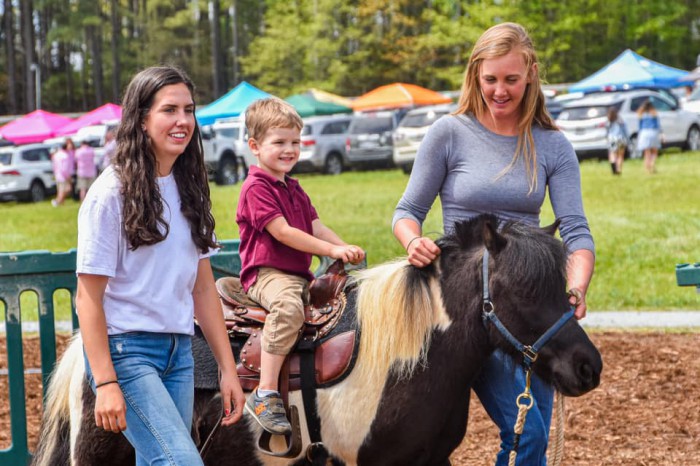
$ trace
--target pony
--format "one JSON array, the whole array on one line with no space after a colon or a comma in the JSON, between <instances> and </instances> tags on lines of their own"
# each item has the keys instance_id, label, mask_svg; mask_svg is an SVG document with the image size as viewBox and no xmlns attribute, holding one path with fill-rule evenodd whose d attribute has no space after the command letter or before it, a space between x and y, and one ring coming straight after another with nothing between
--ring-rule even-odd
<instances>
[{"instance_id":1,"label":"pony","mask_svg":"<svg viewBox=\"0 0 700 466\"><path fill-rule=\"evenodd\" d=\"M322 439L334 465L450 465L450 455L465 437L469 410L470 387L484 361L498 347L518 358L526 359L532 370L566 396L579 396L598 386L603 363L599 352L572 315L566 289L566 249L554 235L557 225L543 229L516 222L502 222L493 215L486 214L455 225L454 231L437 240L442 252L435 262L422 270L412 266L403 258L358 272L353 285L346 289L348 313L361 332L354 368L340 383L317 389L316 405ZM80 336L76 336L63 356L50 381L35 465L78 464L120 465L133 463L134 453L123 436L96 429L93 417L94 396L86 381ZM255 440L260 434L259 425L247 416L233 427L214 429L222 409L215 390L196 389L192 436L198 447L207 444L203 457L205 465L311 465L313 446L292 459L264 455L255 449ZM304 445L309 444L300 392L290 392L290 403L300 408ZM538 353L532 358L518 346L519 341Z\"/></svg>"}]
</instances>

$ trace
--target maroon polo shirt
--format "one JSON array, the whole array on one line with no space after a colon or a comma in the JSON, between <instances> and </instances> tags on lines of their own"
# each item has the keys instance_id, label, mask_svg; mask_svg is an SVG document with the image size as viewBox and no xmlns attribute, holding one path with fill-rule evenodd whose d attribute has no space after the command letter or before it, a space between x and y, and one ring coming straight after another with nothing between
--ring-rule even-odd
<instances>
[{"instance_id":1,"label":"maroon polo shirt","mask_svg":"<svg viewBox=\"0 0 700 466\"><path fill-rule=\"evenodd\" d=\"M242 265L240 279L246 292L257 280L257 272L260 267L273 267L279 270L306 278L310 281L314 278L310 270L312 255L289 247L276 240L265 228L268 223L278 217L283 216L289 225L313 235L312 222L319 217L308 196L301 187L298 181L288 176L283 183L257 166L251 166L241 189L237 210L236 221L239 227L240 243L240 254Z\"/></svg>"}]
</instances>

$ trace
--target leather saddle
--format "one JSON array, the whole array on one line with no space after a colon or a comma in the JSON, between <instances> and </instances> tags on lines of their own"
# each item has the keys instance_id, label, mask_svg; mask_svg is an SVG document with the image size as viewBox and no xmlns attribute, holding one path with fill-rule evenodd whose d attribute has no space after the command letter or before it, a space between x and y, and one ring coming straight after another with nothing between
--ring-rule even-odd
<instances>
[{"instance_id":1,"label":"leather saddle","mask_svg":"<svg viewBox=\"0 0 700 466\"><path fill-rule=\"evenodd\" d=\"M298 342L288 357L281 378L288 378L288 384L281 380L290 390L301 390L301 351L312 351L315 364L315 387L331 385L340 381L351 368L357 340L356 329L333 333L345 310L347 301L344 289L349 277L341 261L336 261L328 269L326 273L316 278L310 285L310 303L305 308L305 318ZM240 381L244 390L252 390L258 385L260 376L261 342L262 331L268 312L246 294L238 277L225 277L217 280L216 285L222 304L225 319L230 339L246 339L240 350L237 368Z\"/></svg>"}]
</instances>

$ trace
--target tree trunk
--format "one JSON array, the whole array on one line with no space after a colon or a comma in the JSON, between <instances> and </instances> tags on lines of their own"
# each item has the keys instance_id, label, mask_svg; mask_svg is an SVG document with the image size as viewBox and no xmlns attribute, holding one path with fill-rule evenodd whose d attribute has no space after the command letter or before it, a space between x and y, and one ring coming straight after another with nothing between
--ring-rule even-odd
<instances>
[{"instance_id":1,"label":"tree trunk","mask_svg":"<svg viewBox=\"0 0 700 466\"><path fill-rule=\"evenodd\" d=\"M24 90L25 102L25 113L34 110L36 106L35 93L35 86L33 66L35 60L34 41L32 14L33 9L32 0L24 0L20 2L21 8L20 12L21 16L21 30L22 46L24 50L24 80L25 86Z\"/></svg>"},{"instance_id":2,"label":"tree trunk","mask_svg":"<svg viewBox=\"0 0 700 466\"><path fill-rule=\"evenodd\" d=\"M111 43L112 65L112 102L116 103L120 101L120 86L121 66L119 54L119 45L121 34L119 12L119 0L111 0L111 28L112 32Z\"/></svg>"},{"instance_id":3,"label":"tree trunk","mask_svg":"<svg viewBox=\"0 0 700 466\"><path fill-rule=\"evenodd\" d=\"M17 78L14 37L15 37L12 0L4 0L3 4L4 8L3 22L4 28L6 54L7 84L8 88L7 93L7 107L10 114L18 114L18 105L16 92L17 90Z\"/></svg>"},{"instance_id":4,"label":"tree trunk","mask_svg":"<svg viewBox=\"0 0 700 466\"><path fill-rule=\"evenodd\" d=\"M218 0L211 0L209 3L209 16L211 24L212 59L213 73L213 98L215 99L221 96L223 92L222 78L224 74L221 46L220 15L220 5Z\"/></svg>"},{"instance_id":5,"label":"tree trunk","mask_svg":"<svg viewBox=\"0 0 700 466\"><path fill-rule=\"evenodd\" d=\"M232 83L235 87L239 82L239 54L238 23L237 0L232 0L232 5L230 8L229 13L231 17L232 31L232 42L233 46L232 57L232 76L233 78Z\"/></svg>"}]
</instances>

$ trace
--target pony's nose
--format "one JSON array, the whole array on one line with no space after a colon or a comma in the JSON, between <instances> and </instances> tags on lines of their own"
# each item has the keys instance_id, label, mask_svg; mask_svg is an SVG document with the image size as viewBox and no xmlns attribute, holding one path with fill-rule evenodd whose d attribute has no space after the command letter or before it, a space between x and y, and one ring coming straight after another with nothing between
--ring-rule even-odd
<instances>
[{"instance_id":1,"label":"pony's nose","mask_svg":"<svg viewBox=\"0 0 700 466\"><path fill-rule=\"evenodd\" d=\"M597 387L600 382L600 377L602 370L602 360L599 357L595 360L580 363L577 368L577 375L582 386L587 390L591 390Z\"/></svg>"}]
</instances>

